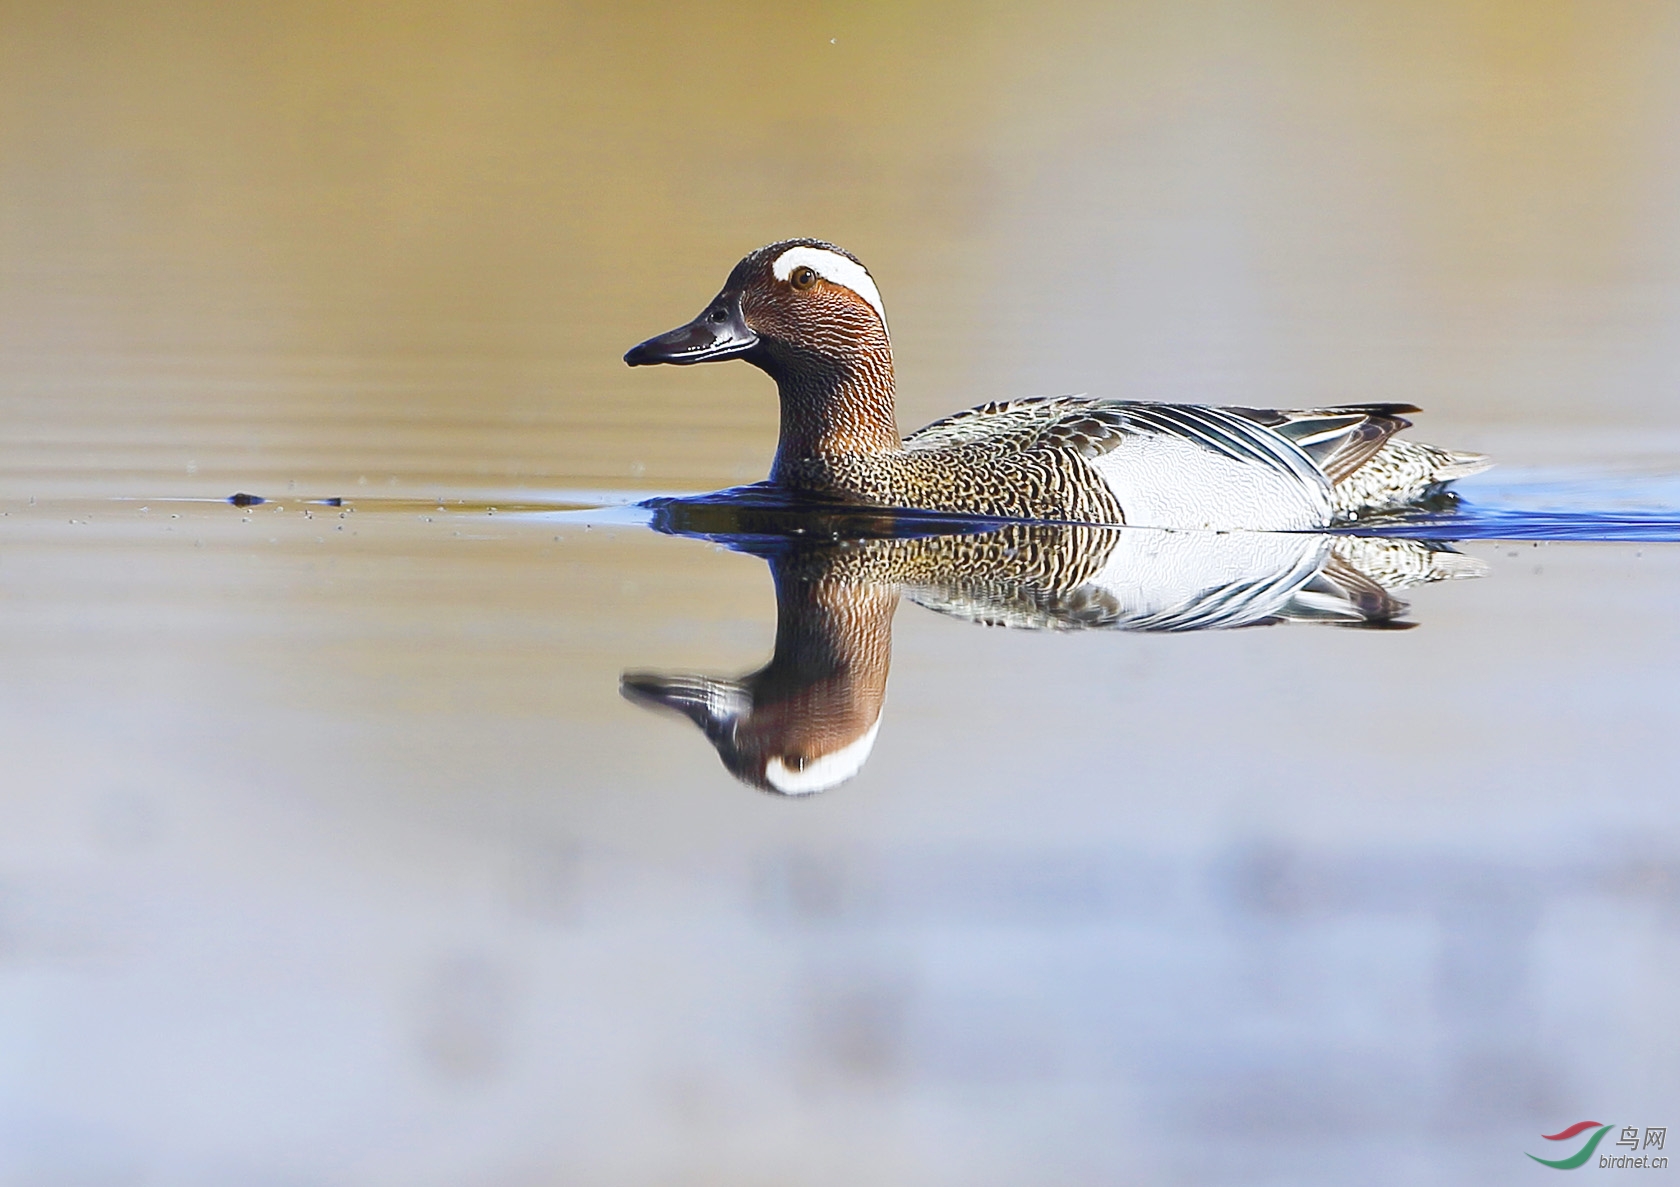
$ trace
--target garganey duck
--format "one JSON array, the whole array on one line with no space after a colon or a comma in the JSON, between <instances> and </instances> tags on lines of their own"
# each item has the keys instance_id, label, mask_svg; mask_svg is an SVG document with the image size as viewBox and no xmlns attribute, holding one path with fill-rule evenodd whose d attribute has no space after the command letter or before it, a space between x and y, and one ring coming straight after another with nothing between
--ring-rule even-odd
<instances>
[{"instance_id":1,"label":"garganey duck","mask_svg":"<svg viewBox=\"0 0 1680 1187\"><path fill-rule=\"evenodd\" d=\"M1325 527L1366 514L1403 508L1440 492L1445 484L1488 467L1486 457L1395 439L1413 405L1377 402L1300 411L1121 401L1080 396L1036 397L982 405L940 420L901 440L896 427L892 350L883 303L869 271L850 253L822 241L796 238L760 248L738 262L720 293L693 322L639 344L624 356L628 365L688 364L741 357L774 378L780 395L780 440L769 481L788 492L853 503L1000 518L1181 528L1299 530Z\"/></svg>"}]
</instances>

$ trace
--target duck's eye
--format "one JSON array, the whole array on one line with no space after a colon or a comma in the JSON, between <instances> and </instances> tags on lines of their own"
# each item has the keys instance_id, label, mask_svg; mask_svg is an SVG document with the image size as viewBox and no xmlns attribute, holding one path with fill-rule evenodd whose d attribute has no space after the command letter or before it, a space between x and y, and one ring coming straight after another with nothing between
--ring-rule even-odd
<instances>
[{"instance_id":1,"label":"duck's eye","mask_svg":"<svg viewBox=\"0 0 1680 1187\"><path fill-rule=\"evenodd\" d=\"M817 273L811 268L807 266L799 266L792 271L789 277L790 282L795 289L802 291L810 290L816 284L818 277Z\"/></svg>"}]
</instances>

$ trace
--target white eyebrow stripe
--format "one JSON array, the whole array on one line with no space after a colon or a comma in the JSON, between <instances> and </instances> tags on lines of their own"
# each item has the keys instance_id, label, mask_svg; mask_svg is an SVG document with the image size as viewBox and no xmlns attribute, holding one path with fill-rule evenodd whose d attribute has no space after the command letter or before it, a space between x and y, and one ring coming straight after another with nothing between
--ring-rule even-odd
<instances>
[{"instance_id":1,"label":"white eyebrow stripe","mask_svg":"<svg viewBox=\"0 0 1680 1187\"><path fill-rule=\"evenodd\" d=\"M773 264L773 275L779 280L787 280L795 268L801 265L811 267L823 279L850 289L872 306L880 318L884 331L887 325L884 307L878 289L867 271L862 265L846 257L828 250L806 246L799 246L784 251Z\"/></svg>"}]
</instances>

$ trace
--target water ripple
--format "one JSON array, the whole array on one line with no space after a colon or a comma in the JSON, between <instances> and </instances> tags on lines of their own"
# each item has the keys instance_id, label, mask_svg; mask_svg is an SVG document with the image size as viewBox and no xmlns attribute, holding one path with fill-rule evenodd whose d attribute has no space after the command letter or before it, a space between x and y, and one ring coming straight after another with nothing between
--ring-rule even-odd
<instances>
[{"instance_id":1,"label":"water ripple","mask_svg":"<svg viewBox=\"0 0 1680 1187\"><path fill-rule=\"evenodd\" d=\"M1593 473L1564 469L1532 469L1490 473L1458 484L1456 500L1440 508L1361 524L1352 530L1359 534L1411 536L1422 534L1445 540L1494 539L1625 542L1680 541L1680 473Z\"/></svg>"}]
</instances>

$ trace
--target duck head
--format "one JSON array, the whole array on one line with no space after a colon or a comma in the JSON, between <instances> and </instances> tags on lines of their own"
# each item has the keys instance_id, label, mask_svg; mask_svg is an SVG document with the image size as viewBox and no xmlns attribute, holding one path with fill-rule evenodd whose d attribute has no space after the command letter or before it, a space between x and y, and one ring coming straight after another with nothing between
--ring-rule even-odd
<instances>
[{"instance_id":1,"label":"duck head","mask_svg":"<svg viewBox=\"0 0 1680 1187\"><path fill-rule=\"evenodd\" d=\"M783 413L778 461L831 454L893 452L901 448L893 413L894 388L891 344L880 294L867 269L849 252L819 240L794 238L754 250L736 265L722 289L695 320L634 346L623 358L628 365L687 364L740 358L763 370L777 382Z\"/></svg>"}]
</instances>

